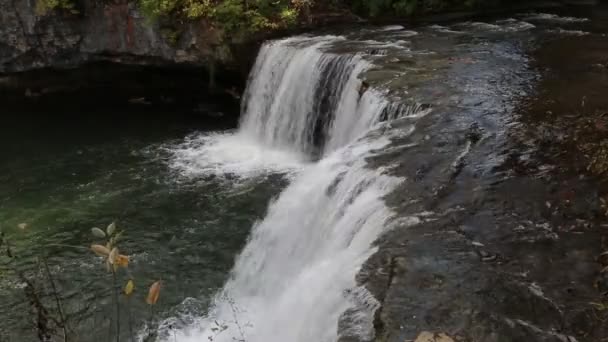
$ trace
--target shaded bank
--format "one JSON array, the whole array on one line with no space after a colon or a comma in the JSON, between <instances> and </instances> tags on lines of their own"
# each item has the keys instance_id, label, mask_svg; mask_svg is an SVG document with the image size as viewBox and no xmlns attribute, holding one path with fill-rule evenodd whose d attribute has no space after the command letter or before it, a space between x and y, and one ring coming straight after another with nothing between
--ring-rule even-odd
<instances>
[{"instance_id":1,"label":"shaded bank","mask_svg":"<svg viewBox=\"0 0 608 342\"><path fill-rule=\"evenodd\" d=\"M239 91L235 86L220 84L218 88L208 89L205 76L199 68L188 66L152 66L126 65L104 62L84 64L77 68L59 69L47 68L14 74L4 77L5 86L0 89L0 99L7 113L28 111L37 112L45 116L44 111L72 113L79 111L96 112L138 113L145 112L150 116L159 115L169 115L176 119L181 118L189 121L188 117L209 122L214 127L218 122L227 127L236 127L239 115Z\"/></svg>"}]
</instances>

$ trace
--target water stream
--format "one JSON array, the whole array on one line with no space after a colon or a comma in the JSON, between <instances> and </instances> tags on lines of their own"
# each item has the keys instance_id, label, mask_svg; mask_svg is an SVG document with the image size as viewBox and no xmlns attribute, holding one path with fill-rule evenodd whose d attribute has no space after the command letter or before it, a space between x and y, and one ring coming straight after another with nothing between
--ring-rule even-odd
<instances>
[{"instance_id":1,"label":"water stream","mask_svg":"<svg viewBox=\"0 0 608 342\"><path fill-rule=\"evenodd\" d=\"M336 341L338 320L346 310L356 306L361 297L347 294L365 291L356 287L355 276L362 264L373 252L372 243L387 226L391 213L381 200L400 180L385 174L382 169L367 170L365 159L390 143L390 135L368 134L386 112L398 110L376 91L366 89L359 76L372 65L357 55L331 53L322 50L326 44L345 38L325 35L321 37L297 37L268 43L263 46L251 76L244 102L244 115L238 132L228 137L244 144L256 144L268 154L278 150L304 160L313 158L316 150L321 151L321 159L305 166L297 172L290 184L271 205L265 218L255 224L247 245L238 258L229 280L214 302L210 313L180 333L179 341L195 341L212 338L217 341L231 341L241 339L249 341ZM366 314L370 328L374 305L368 305ZM218 333L218 322L227 329ZM400 113L391 113L391 117L398 118ZM228 139L216 135L213 139ZM371 331L361 331L370 336Z\"/></svg>"}]
</instances>

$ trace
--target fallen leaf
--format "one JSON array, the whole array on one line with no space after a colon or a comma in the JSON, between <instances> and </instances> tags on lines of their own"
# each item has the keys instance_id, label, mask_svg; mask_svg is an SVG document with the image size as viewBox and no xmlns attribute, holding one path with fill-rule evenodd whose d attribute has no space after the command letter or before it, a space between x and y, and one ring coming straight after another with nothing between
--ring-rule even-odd
<instances>
[{"instance_id":1,"label":"fallen leaf","mask_svg":"<svg viewBox=\"0 0 608 342\"><path fill-rule=\"evenodd\" d=\"M423 332L416 338L415 342L454 342L454 340L450 337L444 333L439 333Z\"/></svg>"},{"instance_id":2,"label":"fallen leaf","mask_svg":"<svg viewBox=\"0 0 608 342\"><path fill-rule=\"evenodd\" d=\"M148 296L147 296L146 300L147 304L152 305L156 304L159 298L161 285L161 281L159 280L152 284L149 290Z\"/></svg>"},{"instance_id":3,"label":"fallen leaf","mask_svg":"<svg viewBox=\"0 0 608 342\"><path fill-rule=\"evenodd\" d=\"M27 223L19 223L17 227L22 230L24 230L28 227Z\"/></svg>"}]
</instances>

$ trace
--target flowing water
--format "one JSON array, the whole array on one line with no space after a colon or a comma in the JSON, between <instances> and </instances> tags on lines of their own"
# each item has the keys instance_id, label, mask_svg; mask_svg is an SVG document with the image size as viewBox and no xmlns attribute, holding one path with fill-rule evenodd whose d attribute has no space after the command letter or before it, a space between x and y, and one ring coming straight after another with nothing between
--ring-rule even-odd
<instances>
[{"instance_id":1,"label":"flowing water","mask_svg":"<svg viewBox=\"0 0 608 342\"><path fill-rule=\"evenodd\" d=\"M403 138L414 132L416 119L433 111L417 104L414 98L391 99L385 88L377 84L371 89L363 80L364 74L373 68L373 59L360 50L341 51L343 46L364 38L335 36L310 37L306 36L270 42L263 46L254 68L244 97L243 116L239 130L228 136L202 136L203 144L193 147L205 155L195 155L193 162L206 164L206 159L218 161L216 171L224 172L222 157L230 156L228 163L234 171L234 162L230 149L239 148L239 143L265 151L278 151L288 156L289 165L295 160L310 161L293 172L290 184L270 206L264 219L254 225L246 247L240 254L225 286L216 296L209 311L199 318L188 317L186 321L195 321L183 327L173 319L163 324L179 332L160 331L169 340L197 341L208 339L220 341L336 341L339 337L338 326L345 311L352 314L341 323L357 328L349 333L365 341L373 337L372 317L379 304L366 290L357 286L355 278L362 265L374 251L373 244L383 231L389 229L394 215L382 201L403 179L388 175L389 164L368 169L366 159L380 154L391 144L391 137ZM408 53L412 50L401 47L405 42L387 40L385 46ZM406 119L408 123L397 128L381 122L389 118L393 120ZM264 157L256 168L270 169L277 164L273 158L267 165ZM206 145L228 147L209 150ZM204 166L199 172L209 172ZM232 140L231 144L225 144L226 139Z\"/></svg>"},{"instance_id":2,"label":"flowing water","mask_svg":"<svg viewBox=\"0 0 608 342\"><path fill-rule=\"evenodd\" d=\"M368 170L364 159L390 143L389 135L378 137L365 136L380 120L382 113L390 112L391 117L399 117L399 107L390 107L382 95L372 90L366 91L359 75L372 65L357 55L340 55L323 51L326 45L344 38L328 36L324 37L299 37L268 43L262 49L252 73L244 102L244 115L238 132L230 136L212 136L214 140L236 139L243 144L252 144L265 151L278 150L293 157L286 160L311 159L319 149L321 159L297 170L291 183L271 205L265 218L254 225L247 245L238 258L228 283L215 299L211 311L207 315L179 333L179 339L196 341L209 338L221 341L244 339L251 341L331 341L337 339L337 326L341 314L356 304L356 295L347 296L345 291L356 291L355 277L359 268L372 252L372 243L388 225L391 214L381 200L399 181L380 170ZM195 149L207 149L204 143Z\"/></svg>"},{"instance_id":3,"label":"flowing water","mask_svg":"<svg viewBox=\"0 0 608 342\"><path fill-rule=\"evenodd\" d=\"M136 280L137 296L128 307L123 300L121 317L133 316L137 336L167 341L332 342L345 335L365 342L373 339L373 316L380 303L355 280L363 264L375 251L374 242L397 223L403 228L429 214L403 215L388 207L384 198L412 181L395 170L395 165L407 163L409 148L418 145L417 141L436 141L440 149L426 158L449 158L455 170L471 150L471 142L450 146L440 143L450 128L471 123L463 116L479 118L498 137L504 137L506 118L533 83L537 74L531 70L527 51L544 39L561 39L585 28L586 21L543 14L523 14L514 19L427 26L408 31L402 27L370 28L344 34L293 37L266 43L260 51L243 98L239 129L197 129L195 125L169 124L134 115L132 120L117 128L113 116L94 121L53 118L48 124L24 115L1 125L3 143L0 147L0 219L20 258L20 265L34 276L41 273L32 256L43 255L47 257L83 341L102 341L113 334L109 280L100 261L85 249L93 240L89 229L116 220L127 233L122 250L131 255L130 275ZM4 276L0 303L5 313L0 328L7 340L32 340L27 305L18 295L23 285ZM162 277L161 299L150 322L143 299L147 285ZM425 118L445 119L437 131L416 127ZM488 157L488 169L497 160ZM123 323L122 335L130 334ZM26 230L16 227L27 222Z\"/></svg>"}]
</instances>

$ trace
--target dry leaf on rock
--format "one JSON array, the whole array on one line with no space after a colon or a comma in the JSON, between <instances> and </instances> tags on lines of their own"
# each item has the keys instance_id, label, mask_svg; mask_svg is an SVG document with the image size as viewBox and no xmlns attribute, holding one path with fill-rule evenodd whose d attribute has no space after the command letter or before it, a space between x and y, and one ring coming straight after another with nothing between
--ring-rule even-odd
<instances>
[{"instance_id":1,"label":"dry leaf on rock","mask_svg":"<svg viewBox=\"0 0 608 342\"><path fill-rule=\"evenodd\" d=\"M444 333L439 333L423 332L419 334L420 335L416 338L415 342L455 342L453 339Z\"/></svg>"}]
</instances>

